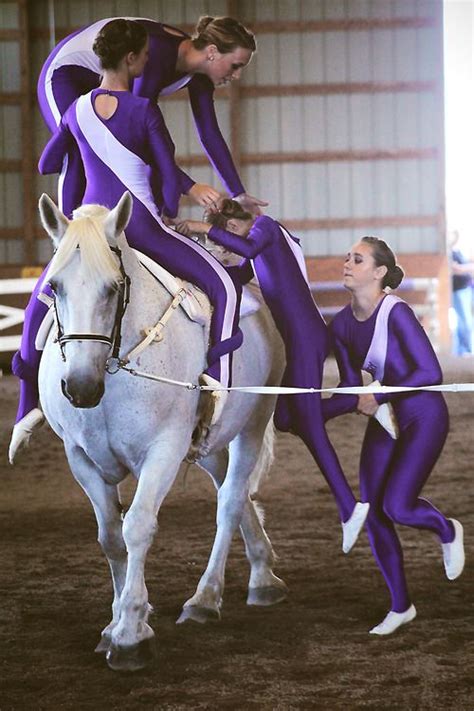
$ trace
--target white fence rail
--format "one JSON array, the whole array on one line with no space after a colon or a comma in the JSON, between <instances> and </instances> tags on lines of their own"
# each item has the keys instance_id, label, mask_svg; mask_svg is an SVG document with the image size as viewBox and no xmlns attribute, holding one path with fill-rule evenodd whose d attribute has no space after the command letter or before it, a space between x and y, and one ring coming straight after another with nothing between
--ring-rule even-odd
<instances>
[{"instance_id":1,"label":"white fence rail","mask_svg":"<svg viewBox=\"0 0 474 711\"><path fill-rule=\"evenodd\" d=\"M428 334L434 345L439 342L439 325L437 316L438 300L437 296L438 284L438 278L415 278L411 279L404 279L397 292L410 291L422 291L427 293L423 302L413 304L414 312L420 317L428 317ZM31 293L37 281L37 277L32 278L0 279L0 295L23 294ZM0 333L14 326L22 324L24 320L24 309L0 304ZM324 292L338 292L345 291L341 281L322 281L320 282L311 282L310 287L313 293ZM0 334L0 352L13 352L20 347L21 335L4 336ZM343 307L339 306L324 306L319 308L324 316L333 316Z\"/></svg>"},{"instance_id":2,"label":"white fence rail","mask_svg":"<svg viewBox=\"0 0 474 711\"><path fill-rule=\"evenodd\" d=\"M0 297L4 295L21 294L30 294L37 282L37 277L33 278L27 278L5 279L0 280ZM0 304L0 333L14 326L21 325L24 321L24 309ZM0 352L12 352L17 350L20 345L21 335L0 335Z\"/></svg>"}]
</instances>

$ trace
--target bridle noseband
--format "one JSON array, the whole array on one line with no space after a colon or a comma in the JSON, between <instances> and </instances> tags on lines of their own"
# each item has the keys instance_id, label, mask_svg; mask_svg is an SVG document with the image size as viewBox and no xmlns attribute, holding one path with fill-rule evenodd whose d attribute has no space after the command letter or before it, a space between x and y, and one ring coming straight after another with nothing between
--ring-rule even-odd
<instances>
[{"instance_id":1,"label":"bridle noseband","mask_svg":"<svg viewBox=\"0 0 474 711\"><path fill-rule=\"evenodd\" d=\"M65 345L69 342L74 341L90 341L102 343L109 346L112 351L111 358L118 359L121 343L121 330L122 322L130 297L130 278L126 273L123 264L121 250L117 247L110 246L110 249L118 256L122 281L118 290L118 300L114 323L111 336L101 334L89 333L75 333L65 334L61 325L57 308L56 299L53 300L57 334L55 341L59 344L62 360L66 361Z\"/></svg>"}]
</instances>

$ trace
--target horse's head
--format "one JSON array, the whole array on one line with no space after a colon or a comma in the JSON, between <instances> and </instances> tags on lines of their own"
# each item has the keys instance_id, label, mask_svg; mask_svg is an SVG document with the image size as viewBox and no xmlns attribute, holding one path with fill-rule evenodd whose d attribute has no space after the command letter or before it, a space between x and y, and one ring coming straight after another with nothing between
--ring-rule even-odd
<instances>
[{"instance_id":1,"label":"horse's head","mask_svg":"<svg viewBox=\"0 0 474 711\"><path fill-rule=\"evenodd\" d=\"M117 245L117 239L127 226L131 214L132 200L130 193L126 192L112 211L97 205L84 205L74 212L73 220L69 221L46 194L41 195L39 206L42 223L57 249L49 267L46 279L54 292L58 331L58 340L66 367L65 375L62 381L62 391L74 407L86 408L95 407L100 401L104 391L104 379L106 362L120 334L120 324L126 298L126 279Z\"/></svg>"}]
</instances>

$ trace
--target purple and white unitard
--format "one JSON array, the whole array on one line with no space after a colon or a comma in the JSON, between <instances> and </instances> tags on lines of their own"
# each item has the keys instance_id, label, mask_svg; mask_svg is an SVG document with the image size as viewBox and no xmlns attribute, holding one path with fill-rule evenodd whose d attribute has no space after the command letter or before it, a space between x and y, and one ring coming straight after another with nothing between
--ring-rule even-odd
<instances>
[{"instance_id":1,"label":"purple and white unitard","mask_svg":"<svg viewBox=\"0 0 474 711\"><path fill-rule=\"evenodd\" d=\"M242 334L238 326L241 285L207 250L166 226L158 214L150 184L150 168L163 176L162 190L163 212L172 217L176 215L181 189L181 176L174 162L174 147L159 110L150 100L134 96L128 92L97 89L78 99L66 112L58 128L43 151L39 165L40 173L51 173L60 171L65 154L75 141L79 147L86 176L85 202L100 204L110 208L114 207L125 190L129 190L134 198L132 214L126 233L129 244L149 256L174 274L195 284L208 295L214 307L211 322L207 372L226 387L230 384L231 370L230 353L241 345ZM17 421L37 404L37 373L40 357L34 346L36 334L47 309L36 297L43 288L44 277L41 277L26 310L20 355L16 355L13 365L14 372L23 380ZM111 118L104 120L95 112L94 99L100 93L110 93L118 99L117 109Z\"/></svg>"},{"instance_id":2,"label":"purple and white unitard","mask_svg":"<svg viewBox=\"0 0 474 711\"><path fill-rule=\"evenodd\" d=\"M443 448L449 428L448 408L441 393L420 391L414 393L374 394L378 403L390 402L394 409L399 428L399 437L394 441L373 417L369 419L362 447L360 465L361 500L370 502L367 529L373 553L389 588L392 600L392 611L403 612L409 608L410 602L403 566L403 552L394 527L395 523L432 531L438 535L442 543L452 542L454 535L453 524L426 499L419 496ZM412 310L403 300L387 294L367 321L357 321L349 305L336 315L330 326L341 379L340 386L358 386L362 384L361 370L365 370L385 385L412 387L442 383L442 372L430 342ZM358 395L335 395L322 402L325 420L345 413L357 411Z\"/></svg>"},{"instance_id":3,"label":"purple and white unitard","mask_svg":"<svg viewBox=\"0 0 474 711\"><path fill-rule=\"evenodd\" d=\"M231 155L219 129L213 102L214 86L206 76L201 74L183 74L176 71L179 45L188 35L175 28L169 27L173 34L165 29L169 26L143 18L125 18L135 20L145 28L149 36L149 58L141 77L134 80L132 91L135 95L151 99L156 103L160 95L167 95L187 86L194 119L201 142L211 162L228 192L233 196L243 193L244 189L234 165ZM76 32L62 40L48 57L42 69L37 87L40 110L50 131L54 132L67 108L80 96L99 86L102 71L99 59L92 50L95 38L102 27L114 18L106 18ZM82 203L85 186L83 170L78 150L72 145L61 169L58 193L60 209L68 216ZM195 182L182 172L183 192L188 192Z\"/></svg>"},{"instance_id":4,"label":"purple and white unitard","mask_svg":"<svg viewBox=\"0 0 474 711\"><path fill-rule=\"evenodd\" d=\"M244 238L212 225L209 231L209 238L235 253L250 259L264 298L271 311L273 318L285 344L287 364L282 385L298 387L321 387L324 362L328 352L329 340L327 327L314 301L308 284L303 254L299 245L299 240L291 235L282 225L267 216L259 216L255 221L248 236ZM356 502L325 429L321 409L321 398L319 394L310 393L279 397L274 419L276 427L283 431L291 431L301 437L309 449L327 481L336 500L342 522L346 521L352 513Z\"/></svg>"}]
</instances>

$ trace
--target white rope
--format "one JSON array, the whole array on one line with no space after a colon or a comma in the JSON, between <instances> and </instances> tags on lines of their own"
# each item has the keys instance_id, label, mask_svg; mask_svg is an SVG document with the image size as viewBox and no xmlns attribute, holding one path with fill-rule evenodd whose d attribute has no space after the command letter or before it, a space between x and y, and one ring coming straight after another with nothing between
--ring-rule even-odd
<instances>
[{"instance_id":1,"label":"white rope","mask_svg":"<svg viewBox=\"0 0 474 711\"><path fill-rule=\"evenodd\" d=\"M326 393L356 395L370 393L395 393L424 391L447 392L474 392L474 383L447 384L423 386L416 387L375 385L328 388L304 388L280 386L235 386L227 388L201 385L171 379L161 376L157 376L130 368L121 366L122 369L135 376L176 386L184 387L190 390L211 391L234 391L253 394L276 395L283 394L287 395L309 393Z\"/></svg>"}]
</instances>

